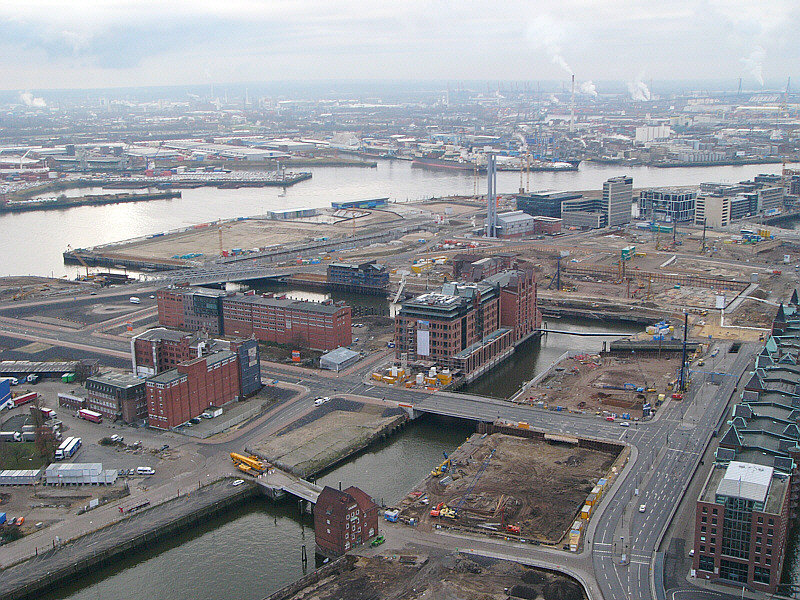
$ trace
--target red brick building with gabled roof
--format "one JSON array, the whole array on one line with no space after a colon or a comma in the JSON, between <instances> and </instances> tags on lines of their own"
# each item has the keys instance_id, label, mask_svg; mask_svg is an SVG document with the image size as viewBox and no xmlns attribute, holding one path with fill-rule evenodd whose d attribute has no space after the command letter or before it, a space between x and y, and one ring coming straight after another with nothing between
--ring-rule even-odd
<instances>
[{"instance_id":1,"label":"red brick building with gabled roof","mask_svg":"<svg viewBox=\"0 0 800 600\"><path fill-rule=\"evenodd\" d=\"M342 492L327 485L320 494L314 508L314 526L317 552L325 556L333 557L343 555L353 548L361 545L378 535L378 506L369 495L353 485Z\"/></svg>"}]
</instances>

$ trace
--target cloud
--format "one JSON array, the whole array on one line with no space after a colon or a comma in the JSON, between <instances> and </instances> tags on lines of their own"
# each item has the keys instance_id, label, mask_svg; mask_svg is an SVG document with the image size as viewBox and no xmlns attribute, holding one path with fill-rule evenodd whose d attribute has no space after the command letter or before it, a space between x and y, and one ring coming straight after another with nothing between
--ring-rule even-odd
<instances>
[{"instance_id":1,"label":"cloud","mask_svg":"<svg viewBox=\"0 0 800 600\"><path fill-rule=\"evenodd\" d=\"M751 52L749 56L740 59L746 72L753 76L754 78L762 88L765 84L763 76L763 63L766 56L766 51L762 46L756 45Z\"/></svg>"},{"instance_id":2,"label":"cloud","mask_svg":"<svg viewBox=\"0 0 800 600\"><path fill-rule=\"evenodd\" d=\"M20 92L19 97L20 101L26 106L36 108L45 108L47 105L44 99L40 97L36 97L30 92Z\"/></svg>"}]
</instances>

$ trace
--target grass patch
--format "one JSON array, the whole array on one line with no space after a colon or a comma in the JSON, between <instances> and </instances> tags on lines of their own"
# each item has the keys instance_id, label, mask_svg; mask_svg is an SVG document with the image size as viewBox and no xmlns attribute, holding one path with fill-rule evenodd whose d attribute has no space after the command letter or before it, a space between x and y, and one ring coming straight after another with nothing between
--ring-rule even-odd
<instances>
[{"instance_id":1,"label":"grass patch","mask_svg":"<svg viewBox=\"0 0 800 600\"><path fill-rule=\"evenodd\" d=\"M48 465L50 461L48 458L40 456L37 450L35 442L0 442L0 469L22 470L35 469Z\"/></svg>"}]
</instances>

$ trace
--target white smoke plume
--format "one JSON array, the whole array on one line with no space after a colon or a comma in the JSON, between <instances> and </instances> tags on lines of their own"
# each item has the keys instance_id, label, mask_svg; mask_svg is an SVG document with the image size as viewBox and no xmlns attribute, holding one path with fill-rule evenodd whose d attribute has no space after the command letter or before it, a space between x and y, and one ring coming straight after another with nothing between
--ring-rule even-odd
<instances>
[{"instance_id":1,"label":"white smoke plume","mask_svg":"<svg viewBox=\"0 0 800 600\"><path fill-rule=\"evenodd\" d=\"M766 54L765 49L760 45L756 45L750 55L741 59L741 60L746 71L754 77L761 87L764 87L763 70L763 64Z\"/></svg>"},{"instance_id":2,"label":"white smoke plume","mask_svg":"<svg viewBox=\"0 0 800 600\"><path fill-rule=\"evenodd\" d=\"M632 101L649 101L651 98L651 94L650 90L643 80L644 74L640 73L636 80L628 82L627 85Z\"/></svg>"},{"instance_id":3,"label":"white smoke plume","mask_svg":"<svg viewBox=\"0 0 800 600\"><path fill-rule=\"evenodd\" d=\"M560 53L560 49L557 47L546 47L546 49L551 58L552 62L560 67L570 76L575 75L573 70Z\"/></svg>"},{"instance_id":4,"label":"white smoke plume","mask_svg":"<svg viewBox=\"0 0 800 600\"><path fill-rule=\"evenodd\" d=\"M36 97L30 92L20 92L19 97L25 106L36 108L45 108L47 105L44 99L40 97Z\"/></svg>"},{"instance_id":5,"label":"white smoke plume","mask_svg":"<svg viewBox=\"0 0 800 600\"><path fill-rule=\"evenodd\" d=\"M580 83L580 92L583 94L589 95L593 97L597 97L598 93L595 84L590 80L586 81Z\"/></svg>"},{"instance_id":6,"label":"white smoke plume","mask_svg":"<svg viewBox=\"0 0 800 600\"><path fill-rule=\"evenodd\" d=\"M551 18L545 15L541 15L530 22L527 31L527 38L534 46L543 48L552 62L560 67L570 76L574 75L574 71L565 59L562 54L560 43L565 36L562 26Z\"/></svg>"}]
</instances>

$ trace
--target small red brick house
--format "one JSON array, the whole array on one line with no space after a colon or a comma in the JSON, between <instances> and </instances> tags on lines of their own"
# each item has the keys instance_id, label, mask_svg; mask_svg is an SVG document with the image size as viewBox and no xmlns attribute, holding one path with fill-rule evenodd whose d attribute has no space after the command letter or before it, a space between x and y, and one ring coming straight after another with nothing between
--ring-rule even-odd
<instances>
[{"instance_id":1,"label":"small red brick house","mask_svg":"<svg viewBox=\"0 0 800 600\"><path fill-rule=\"evenodd\" d=\"M314 509L314 524L317 552L328 557L341 556L353 548L361 545L378 535L378 506L369 495L353 485L342 492L327 485L320 494Z\"/></svg>"}]
</instances>

